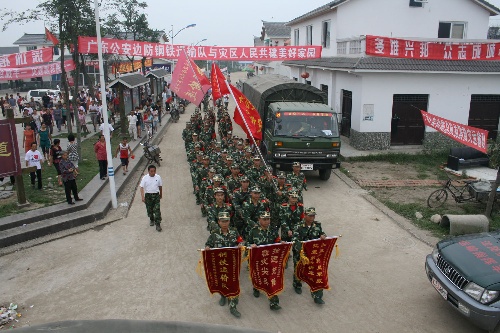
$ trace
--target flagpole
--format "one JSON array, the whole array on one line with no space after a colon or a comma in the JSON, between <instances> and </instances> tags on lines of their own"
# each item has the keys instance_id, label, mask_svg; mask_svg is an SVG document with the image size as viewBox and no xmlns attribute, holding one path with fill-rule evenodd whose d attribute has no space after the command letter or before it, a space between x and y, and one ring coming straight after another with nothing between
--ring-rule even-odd
<instances>
[{"instance_id":1,"label":"flagpole","mask_svg":"<svg viewBox=\"0 0 500 333\"><path fill-rule=\"evenodd\" d=\"M97 36L98 54L99 69L100 75L101 95L102 113L104 124L103 132L105 139L107 156L108 172L110 191L112 207L115 209L117 208L117 200L115 184L113 163L112 156L112 152L110 140L110 135L108 117L107 106L107 102L102 102L106 95L105 86L104 72L102 52L102 47L100 29L99 13L98 0L94 0L95 10L96 32Z\"/></svg>"}]
</instances>

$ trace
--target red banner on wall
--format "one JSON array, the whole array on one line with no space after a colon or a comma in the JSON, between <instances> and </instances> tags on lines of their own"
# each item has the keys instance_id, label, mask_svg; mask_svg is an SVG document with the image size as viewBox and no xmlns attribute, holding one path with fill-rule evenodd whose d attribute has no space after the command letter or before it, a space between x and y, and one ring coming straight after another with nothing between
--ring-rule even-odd
<instances>
[{"instance_id":1,"label":"red banner on wall","mask_svg":"<svg viewBox=\"0 0 500 333\"><path fill-rule=\"evenodd\" d=\"M440 60L500 60L500 43L491 42L485 43L463 42L453 42L423 41L366 35L366 54L373 56L397 58Z\"/></svg>"},{"instance_id":2,"label":"red banner on wall","mask_svg":"<svg viewBox=\"0 0 500 333\"><path fill-rule=\"evenodd\" d=\"M322 289L329 289L328 276L328 269L330 257L338 237L329 237L324 240L317 239L317 240L306 241L302 243L302 248L307 259L307 264L302 260L297 263L296 272L297 278L308 284L312 292Z\"/></svg>"},{"instance_id":3,"label":"red banner on wall","mask_svg":"<svg viewBox=\"0 0 500 333\"><path fill-rule=\"evenodd\" d=\"M20 163L19 151L15 125L13 120L1 120L0 123L0 177L6 177L20 174L22 167Z\"/></svg>"},{"instance_id":4,"label":"red banner on wall","mask_svg":"<svg viewBox=\"0 0 500 333\"><path fill-rule=\"evenodd\" d=\"M249 260L250 274L253 286L253 287L266 293L269 298L280 293L284 288L284 269L286 261L288 258L292 243L275 243L277 244L263 245L254 248L250 248L249 253Z\"/></svg>"},{"instance_id":5,"label":"red banner on wall","mask_svg":"<svg viewBox=\"0 0 500 333\"><path fill-rule=\"evenodd\" d=\"M436 116L425 111L421 110L422 117L426 126L431 127L435 129L456 141L457 141L465 145L476 149L485 153L487 153L487 147L488 131L454 122L447 119Z\"/></svg>"},{"instance_id":6,"label":"red banner on wall","mask_svg":"<svg viewBox=\"0 0 500 333\"><path fill-rule=\"evenodd\" d=\"M0 68L6 68L23 67L36 65L45 63L49 62L53 60L53 48L49 47L50 48L44 48L18 53L4 55L0 55Z\"/></svg>"},{"instance_id":7,"label":"red banner on wall","mask_svg":"<svg viewBox=\"0 0 500 333\"><path fill-rule=\"evenodd\" d=\"M47 64L44 65L20 68L0 68L0 81L4 81L20 79L48 76L61 73L61 66L60 62L56 62ZM75 69L75 65L73 60L65 60L64 66L66 71L71 71Z\"/></svg>"},{"instance_id":8,"label":"red banner on wall","mask_svg":"<svg viewBox=\"0 0 500 333\"><path fill-rule=\"evenodd\" d=\"M120 73L128 73L134 71L136 71L142 69L142 60L136 60L133 62L134 66L132 66L132 62L128 61L115 64L112 65L112 72L113 74ZM145 62L145 67L151 67L153 63L153 59L146 59ZM98 69L98 63L97 65L96 69L97 67Z\"/></svg>"},{"instance_id":9,"label":"red banner on wall","mask_svg":"<svg viewBox=\"0 0 500 333\"><path fill-rule=\"evenodd\" d=\"M188 57L197 60L210 60L259 61L275 61L294 60L315 59L321 57L322 46L289 46L269 47L265 46L257 47L234 47L212 46L195 46L164 44L115 39L103 38L102 42L103 54L111 54L168 59L177 59L185 48ZM85 54L93 54L97 53L97 38L80 36L79 39L79 52Z\"/></svg>"},{"instance_id":10,"label":"red banner on wall","mask_svg":"<svg viewBox=\"0 0 500 333\"><path fill-rule=\"evenodd\" d=\"M211 293L219 293L226 297L234 297L240 295L240 289L239 280L241 260L241 249L237 247L230 247L228 248L216 248L202 251L204 269L207 285Z\"/></svg>"}]
</instances>

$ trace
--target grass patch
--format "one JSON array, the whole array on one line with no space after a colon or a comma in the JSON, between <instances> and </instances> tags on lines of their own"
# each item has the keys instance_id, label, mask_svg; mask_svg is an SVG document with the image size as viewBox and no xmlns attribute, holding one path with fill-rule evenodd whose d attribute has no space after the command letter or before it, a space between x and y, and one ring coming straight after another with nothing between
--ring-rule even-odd
<instances>
[{"instance_id":1,"label":"grass patch","mask_svg":"<svg viewBox=\"0 0 500 333\"><path fill-rule=\"evenodd\" d=\"M43 165L42 176L43 190L40 191L31 187L31 183L29 175L24 175L24 184L27 200L32 204L24 209L20 209L17 205L17 197L15 193L13 197L7 199L8 202L0 206L0 218L38 208L45 207L60 203L65 201L64 186L58 186L57 177L57 173L54 166L47 167L47 163ZM82 161L79 162L79 169L80 173L77 179L78 191L82 190L93 178L99 171L98 165L93 148L93 146L98 139L97 133L90 133L93 135L81 143L81 151ZM111 147L113 155L118 145L121 140L121 136L117 133L111 140ZM53 188L48 188L49 178L52 178ZM67 147L63 146L63 150Z\"/></svg>"}]
</instances>

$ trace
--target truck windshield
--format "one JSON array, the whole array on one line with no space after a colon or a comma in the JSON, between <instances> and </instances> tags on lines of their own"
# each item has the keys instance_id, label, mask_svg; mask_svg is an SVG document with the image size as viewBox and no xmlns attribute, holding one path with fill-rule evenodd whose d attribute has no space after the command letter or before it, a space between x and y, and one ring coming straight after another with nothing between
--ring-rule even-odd
<instances>
[{"instance_id":1,"label":"truck windshield","mask_svg":"<svg viewBox=\"0 0 500 333\"><path fill-rule=\"evenodd\" d=\"M338 127L335 115L331 113L317 112L276 112L275 131L274 135L291 136L303 136L326 137L338 137Z\"/></svg>"}]
</instances>

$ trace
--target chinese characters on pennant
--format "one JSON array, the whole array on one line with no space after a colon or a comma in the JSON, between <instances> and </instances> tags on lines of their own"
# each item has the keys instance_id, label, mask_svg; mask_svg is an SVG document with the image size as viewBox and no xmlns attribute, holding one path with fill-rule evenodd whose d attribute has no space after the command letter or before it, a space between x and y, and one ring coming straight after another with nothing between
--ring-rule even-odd
<instances>
[{"instance_id":1,"label":"chinese characters on pennant","mask_svg":"<svg viewBox=\"0 0 500 333\"><path fill-rule=\"evenodd\" d=\"M454 122L447 119L436 116L425 111L421 110L421 112L425 126L431 127L451 138L463 144L476 149L487 154L487 147L488 131Z\"/></svg>"},{"instance_id":2,"label":"chinese characters on pennant","mask_svg":"<svg viewBox=\"0 0 500 333\"><path fill-rule=\"evenodd\" d=\"M423 59L434 60L500 60L500 43L496 42L487 43L437 42L411 40L395 38L366 35L366 54L373 56L397 58Z\"/></svg>"},{"instance_id":3,"label":"chinese characters on pennant","mask_svg":"<svg viewBox=\"0 0 500 333\"><path fill-rule=\"evenodd\" d=\"M240 294L239 280L241 260L241 249L237 247L231 247L227 248L216 248L202 251L203 263L206 280L210 293L219 293L225 297L234 297Z\"/></svg>"},{"instance_id":4,"label":"chinese characters on pennant","mask_svg":"<svg viewBox=\"0 0 500 333\"><path fill-rule=\"evenodd\" d=\"M264 47L231 47L209 46L190 46L165 44L123 40L103 38L102 41L103 54L111 54L133 56L170 59L178 59L185 49L188 57L197 60L263 60L267 61L280 60L291 60L314 59L321 57L322 46L298 46ZM85 54L92 54L97 53L97 39L94 37L87 37L79 36L79 52Z\"/></svg>"},{"instance_id":5,"label":"chinese characters on pennant","mask_svg":"<svg viewBox=\"0 0 500 333\"><path fill-rule=\"evenodd\" d=\"M0 120L0 177L6 177L20 174L22 166L20 165L19 151L16 132L16 128L13 120Z\"/></svg>"}]
</instances>

